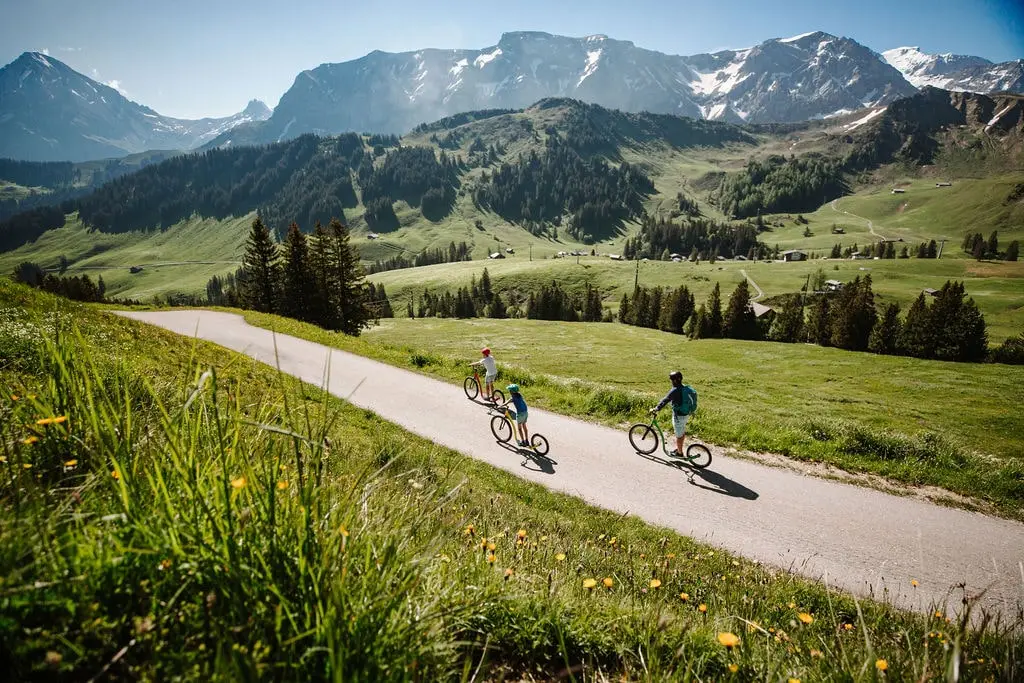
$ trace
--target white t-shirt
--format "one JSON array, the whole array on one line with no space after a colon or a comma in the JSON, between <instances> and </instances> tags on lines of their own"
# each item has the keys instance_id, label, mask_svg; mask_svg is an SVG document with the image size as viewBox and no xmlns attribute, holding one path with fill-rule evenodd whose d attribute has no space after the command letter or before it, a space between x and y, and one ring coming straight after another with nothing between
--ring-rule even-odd
<instances>
[{"instance_id":1,"label":"white t-shirt","mask_svg":"<svg viewBox=\"0 0 1024 683\"><path fill-rule=\"evenodd\" d=\"M496 375L497 371L496 367L496 363L492 355L489 355L482 358L482 365L484 366L487 375Z\"/></svg>"}]
</instances>

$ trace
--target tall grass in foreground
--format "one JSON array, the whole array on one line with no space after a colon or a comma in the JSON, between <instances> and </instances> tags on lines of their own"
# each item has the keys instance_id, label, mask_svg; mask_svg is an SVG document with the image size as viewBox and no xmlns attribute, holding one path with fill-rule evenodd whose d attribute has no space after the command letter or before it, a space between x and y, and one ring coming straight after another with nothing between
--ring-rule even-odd
<instances>
[{"instance_id":1,"label":"tall grass in foreground","mask_svg":"<svg viewBox=\"0 0 1024 683\"><path fill-rule=\"evenodd\" d=\"M244 376L228 357L199 344L188 375L175 381L173 368L142 381L132 352L115 364L90 349L94 328L85 337L67 332L40 343L38 363L24 362L24 386L14 386L0 370L0 668L15 680L88 679L495 680L500 678L602 680L1016 680L1021 676L1024 651L1020 618L972 620L969 611L912 615L832 592L820 584L740 559L632 519L598 510L425 443L364 412L263 369ZM119 319L101 332L117 337L144 329ZM165 334L146 330L134 353ZM220 371L202 369L213 356ZM97 314L93 327L109 323Z\"/></svg>"},{"instance_id":2,"label":"tall grass in foreground","mask_svg":"<svg viewBox=\"0 0 1024 683\"><path fill-rule=\"evenodd\" d=\"M0 524L1 666L19 680L45 669L77 679L109 669L117 677L186 675L196 677L374 680L442 677L451 671L455 641L448 636L449 622L465 610L460 592L420 565L437 536L436 495L411 496L380 468L328 482L327 461L346 455L326 437L332 423L322 403L297 410L277 409L270 403L250 403L239 385L223 385L210 369L183 387L154 388L132 378L125 368L105 369L91 361L79 339L62 336L44 348L45 384L36 395L5 395L0 436L4 457Z\"/></svg>"}]
</instances>

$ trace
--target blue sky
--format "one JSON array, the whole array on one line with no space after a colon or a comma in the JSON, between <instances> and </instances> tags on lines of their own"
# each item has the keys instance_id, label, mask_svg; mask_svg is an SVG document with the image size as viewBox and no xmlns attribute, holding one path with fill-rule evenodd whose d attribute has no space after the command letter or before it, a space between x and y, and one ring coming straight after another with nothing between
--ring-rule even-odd
<instances>
[{"instance_id":1,"label":"blue sky","mask_svg":"<svg viewBox=\"0 0 1024 683\"><path fill-rule=\"evenodd\" d=\"M167 115L191 118L228 115L242 109L250 98L260 98L273 108L300 71L324 63L354 59L374 49L401 51L430 47L481 48L495 44L503 32L530 29L577 37L600 33L650 49L684 55L753 45L764 40L818 30L848 36L877 51L910 44L924 51L975 54L998 62L1024 57L1024 2L1013 0L800 0L784 2L741 0L589 0L515 0L511 2L415 0L366 0L362 2L283 0L0 0L0 63L7 64L24 51L43 50L81 72L103 82L114 82L128 97Z\"/></svg>"}]
</instances>

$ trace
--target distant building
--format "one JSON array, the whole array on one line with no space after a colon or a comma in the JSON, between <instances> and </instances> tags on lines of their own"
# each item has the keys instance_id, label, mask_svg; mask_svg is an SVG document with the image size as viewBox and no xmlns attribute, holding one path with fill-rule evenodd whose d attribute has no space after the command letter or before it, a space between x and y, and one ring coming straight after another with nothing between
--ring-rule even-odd
<instances>
[{"instance_id":1,"label":"distant building","mask_svg":"<svg viewBox=\"0 0 1024 683\"><path fill-rule=\"evenodd\" d=\"M938 292L938 290L931 288L926 288L922 291L926 294L930 296L937 296Z\"/></svg>"},{"instance_id":2,"label":"distant building","mask_svg":"<svg viewBox=\"0 0 1024 683\"><path fill-rule=\"evenodd\" d=\"M906 192L906 190L902 188L894 188L891 190L891 194L902 194Z\"/></svg>"},{"instance_id":3,"label":"distant building","mask_svg":"<svg viewBox=\"0 0 1024 683\"><path fill-rule=\"evenodd\" d=\"M937 184L936 182L936 187L948 187L952 186L952 182L938 182Z\"/></svg>"},{"instance_id":4,"label":"distant building","mask_svg":"<svg viewBox=\"0 0 1024 683\"><path fill-rule=\"evenodd\" d=\"M754 312L756 318L761 318L766 315L774 314L774 310L770 307L766 305L756 302L751 302L751 306Z\"/></svg>"},{"instance_id":5,"label":"distant building","mask_svg":"<svg viewBox=\"0 0 1024 683\"><path fill-rule=\"evenodd\" d=\"M832 234L845 234L845 229L842 227L837 226L833 226L832 231L831 229Z\"/></svg>"},{"instance_id":6,"label":"distant building","mask_svg":"<svg viewBox=\"0 0 1024 683\"><path fill-rule=\"evenodd\" d=\"M738 261L746 261L748 260L746 256L742 255L736 255L733 260Z\"/></svg>"},{"instance_id":7,"label":"distant building","mask_svg":"<svg viewBox=\"0 0 1024 683\"><path fill-rule=\"evenodd\" d=\"M842 282L835 280L826 280L824 284L825 284L825 291L829 291L832 292L841 290L843 286Z\"/></svg>"},{"instance_id":8,"label":"distant building","mask_svg":"<svg viewBox=\"0 0 1024 683\"><path fill-rule=\"evenodd\" d=\"M142 272L143 268L142 266L131 266L130 269L130 273L135 274Z\"/></svg>"},{"instance_id":9,"label":"distant building","mask_svg":"<svg viewBox=\"0 0 1024 683\"><path fill-rule=\"evenodd\" d=\"M489 255L490 260L491 259L503 259L506 257L500 252L494 252Z\"/></svg>"},{"instance_id":10,"label":"distant building","mask_svg":"<svg viewBox=\"0 0 1024 683\"><path fill-rule=\"evenodd\" d=\"M375 233L370 233L367 235L368 239L374 240L379 238L380 236L379 234Z\"/></svg>"},{"instance_id":11,"label":"distant building","mask_svg":"<svg viewBox=\"0 0 1024 683\"><path fill-rule=\"evenodd\" d=\"M509 247L505 249L506 253L510 254L514 254L514 248Z\"/></svg>"},{"instance_id":12,"label":"distant building","mask_svg":"<svg viewBox=\"0 0 1024 683\"><path fill-rule=\"evenodd\" d=\"M787 262L799 261L803 261L807 259L807 255L805 252L798 250L789 250L782 253L783 260Z\"/></svg>"},{"instance_id":13,"label":"distant building","mask_svg":"<svg viewBox=\"0 0 1024 683\"><path fill-rule=\"evenodd\" d=\"M613 260L622 260L622 256L618 254L609 254L609 258Z\"/></svg>"}]
</instances>

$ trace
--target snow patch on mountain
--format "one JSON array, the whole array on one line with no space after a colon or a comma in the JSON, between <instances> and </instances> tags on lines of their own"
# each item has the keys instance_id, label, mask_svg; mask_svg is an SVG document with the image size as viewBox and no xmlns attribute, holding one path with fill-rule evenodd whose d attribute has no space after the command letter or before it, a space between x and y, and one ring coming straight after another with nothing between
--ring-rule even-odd
<instances>
[{"instance_id":1,"label":"snow patch on mountain","mask_svg":"<svg viewBox=\"0 0 1024 683\"><path fill-rule=\"evenodd\" d=\"M792 43L815 34L818 31L809 32L790 37L789 38L779 39L778 42L783 43Z\"/></svg>"},{"instance_id":2,"label":"snow patch on mountain","mask_svg":"<svg viewBox=\"0 0 1024 683\"><path fill-rule=\"evenodd\" d=\"M489 63L503 54L501 48L496 48L493 52L479 55L474 61L475 66L481 69L485 67Z\"/></svg>"},{"instance_id":3,"label":"snow patch on mountain","mask_svg":"<svg viewBox=\"0 0 1024 683\"><path fill-rule=\"evenodd\" d=\"M587 53L587 60L583 72L575 86L578 87L591 75L598 69L598 63L602 53L602 49L598 49Z\"/></svg>"},{"instance_id":4,"label":"snow patch on mountain","mask_svg":"<svg viewBox=\"0 0 1024 683\"><path fill-rule=\"evenodd\" d=\"M848 124L844 128L847 130L852 130L858 128L867 123L884 112L886 108L881 108L870 112L862 118Z\"/></svg>"}]
</instances>

